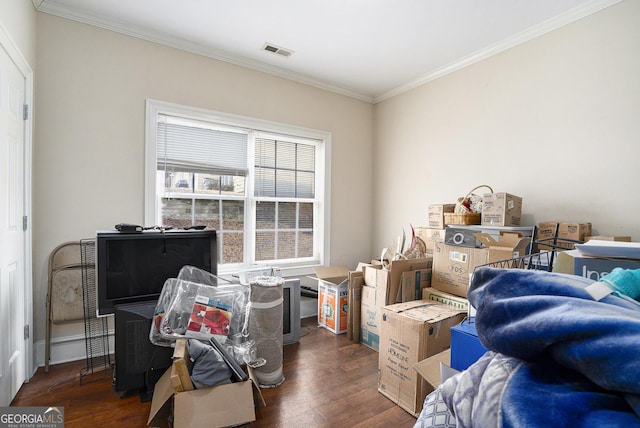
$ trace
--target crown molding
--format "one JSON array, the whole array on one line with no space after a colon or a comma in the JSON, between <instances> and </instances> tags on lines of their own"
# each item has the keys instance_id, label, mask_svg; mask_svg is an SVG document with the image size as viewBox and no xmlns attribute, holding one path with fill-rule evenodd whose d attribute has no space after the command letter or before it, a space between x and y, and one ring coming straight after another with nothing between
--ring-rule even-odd
<instances>
[{"instance_id":1,"label":"crown molding","mask_svg":"<svg viewBox=\"0 0 640 428\"><path fill-rule=\"evenodd\" d=\"M373 97L335 85L315 79L300 73L273 66L222 50L216 49L200 44L174 37L169 37L160 33L127 24L127 25L92 14L71 9L50 0L32 0L38 11L122 34L156 43L228 63L268 74L346 96L369 103L373 103Z\"/></svg>"},{"instance_id":2,"label":"crown molding","mask_svg":"<svg viewBox=\"0 0 640 428\"><path fill-rule=\"evenodd\" d=\"M377 96L371 96L309 77L309 76L273 66L222 50L216 49L182 39L168 36L139 27L127 25L91 14L73 10L57 3L53 0L31 0L38 11L83 23L203 56L286 79L356 99L364 102L376 104L459 70L538 37L597 12L622 1L623 0L593 0L495 44L477 51L469 55Z\"/></svg>"},{"instance_id":3,"label":"crown molding","mask_svg":"<svg viewBox=\"0 0 640 428\"><path fill-rule=\"evenodd\" d=\"M583 18L622 1L623 0L593 0L555 17L547 20L525 31L521 32L498 43L480 50L427 74L413 81L407 83L378 96L374 97L373 104L378 103L403 93L483 60L516 46L524 43Z\"/></svg>"}]
</instances>

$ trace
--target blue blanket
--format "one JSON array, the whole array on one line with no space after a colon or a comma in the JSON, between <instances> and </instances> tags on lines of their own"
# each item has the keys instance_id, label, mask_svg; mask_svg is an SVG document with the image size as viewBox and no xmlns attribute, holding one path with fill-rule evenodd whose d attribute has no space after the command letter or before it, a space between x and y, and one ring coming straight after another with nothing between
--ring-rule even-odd
<instances>
[{"instance_id":1,"label":"blue blanket","mask_svg":"<svg viewBox=\"0 0 640 428\"><path fill-rule=\"evenodd\" d=\"M451 378L441 386L442 397L454 415L459 427L471 426L486 427L631 427L640 426L640 305L636 302L611 294L596 302L585 289L594 282L577 276L527 270L482 268L474 274L468 297L477 310L475 325L482 344L490 351L467 370Z\"/></svg>"}]
</instances>

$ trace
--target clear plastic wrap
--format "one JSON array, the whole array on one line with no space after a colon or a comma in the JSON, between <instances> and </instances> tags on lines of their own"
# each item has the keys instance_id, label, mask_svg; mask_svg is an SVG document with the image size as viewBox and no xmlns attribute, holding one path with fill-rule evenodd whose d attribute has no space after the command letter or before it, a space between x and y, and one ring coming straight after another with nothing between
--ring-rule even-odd
<instances>
[{"instance_id":1,"label":"clear plastic wrap","mask_svg":"<svg viewBox=\"0 0 640 428\"><path fill-rule=\"evenodd\" d=\"M191 266L184 266L177 278L168 279L165 283L155 308L154 317L149 336L151 342L159 346L173 346L176 339L193 337L207 340L212 337L222 344L231 345L239 340L245 320L249 288L239 284L224 283L217 277L207 272Z\"/></svg>"}]
</instances>

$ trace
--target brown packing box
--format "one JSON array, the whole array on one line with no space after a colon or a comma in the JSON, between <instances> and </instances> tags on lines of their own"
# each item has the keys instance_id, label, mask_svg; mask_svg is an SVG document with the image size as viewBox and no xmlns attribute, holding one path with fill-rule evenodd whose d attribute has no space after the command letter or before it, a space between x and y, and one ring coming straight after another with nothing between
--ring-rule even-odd
<instances>
[{"instance_id":1,"label":"brown packing box","mask_svg":"<svg viewBox=\"0 0 640 428\"><path fill-rule=\"evenodd\" d=\"M347 266L333 266L329 267L325 267L313 268L318 281L318 325L331 331L336 334L346 333L348 324L348 288L349 270Z\"/></svg>"},{"instance_id":2,"label":"brown packing box","mask_svg":"<svg viewBox=\"0 0 640 428\"><path fill-rule=\"evenodd\" d=\"M444 213L453 213L455 208L455 204L433 204L428 206L428 227L436 229L444 229L446 225L444 218Z\"/></svg>"},{"instance_id":3,"label":"brown packing box","mask_svg":"<svg viewBox=\"0 0 640 428\"><path fill-rule=\"evenodd\" d=\"M476 233L475 236L480 241L489 249L488 259L488 263L516 258L523 256L527 254L527 248L531 240L527 237L521 237L520 233L501 232L497 242L493 237L486 233Z\"/></svg>"},{"instance_id":4,"label":"brown packing box","mask_svg":"<svg viewBox=\"0 0 640 428\"><path fill-rule=\"evenodd\" d=\"M556 229L558 226L558 222L543 221L538 223L536 235L536 241L544 240L543 242L553 243L554 242L549 240L554 237L556 233ZM548 245L538 244L538 251L544 251L553 249Z\"/></svg>"},{"instance_id":5,"label":"brown packing box","mask_svg":"<svg viewBox=\"0 0 640 428\"><path fill-rule=\"evenodd\" d=\"M379 305L376 301L376 291L374 287L364 285L362 288L360 327L359 338L361 343L376 351L379 351L380 329L382 310L383 305Z\"/></svg>"},{"instance_id":6,"label":"brown packing box","mask_svg":"<svg viewBox=\"0 0 640 428\"><path fill-rule=\"evenodd\" d=\"M379 357L379 376L378 391L414 416L419 415L426 395L434 389L413 369L416 363L430 356L440 353L450 347L450 329L461 322L465 316L465 312L446 305L437 304L427 301L419 300L382 307L382 314Z\"/></svg>"},{"instance_id":7,"label":"brown packing box","mask_svg":"<svg viewBox=\"0 0 640 428\"><path fill-rule=\"evenodd\" d=\"M354 271L349 272L348 281L348 308L347 331L347 338L358 343L360 336L361 301L362 295L362 289L364 285L364 280L363 267L360 266Z\"/></svg>"},{"instance_id":8,"label":"brown packing box","mask_svg":"<svg viewBox=\"0 0 640 428\"><path fill-rule=\"evenodd\" d=\"M194 389L190 378L188 369L190 362L186 348L186 339L179 339L176 343L172 365L157 382L155 386L147 425L151 427L163 427L168 426L168 420L173 410L173 426L178 427L204 426L209 427L221 427L248 423L256 420L253 393L253 384L262 403L265 403L255 380L233 383L201 389ZM253 380L250 368L249 373Z\"/></svg>"},{"instance_id":9,"label":"brown packing box","mask_svg":"<svg viewBox=\"0 0 640 428\"><path fill-rule=\"evenodd\" d=\"M567 239L579 241L584 242L587 236L592 236L592 223L575 223L561 222L558 226L558 239ZM569 243L564 247L572 249L576 246L572 243Z\"/></svg>"},{"instance_id":10,"label":"brown packing box","mask_svg":"<svg viewBox=\"0 0 640 428\"><path fill-rule=\"evenodd\" d=\"M607 241L628 242L632 242L631 236L587 236L586 238L585 236L585 241L594 240Z\"/></svg>"},{"instance_id":11,"label":"brown packing box","mask_svg":"<svg viewBox=\"0 0 640 428\"><path fill-rule=\"evenodd\" d=\"M376 271L376 282L375 286L377 295L376 300L384 305L392 304L397 302L398 294L401 283L402 272L408 272L420 269L432 269L433 261L432 257L418 259L396 260L391 263L389 269L381 269Z\"/></svg>"},{"instance_id":12,"label":"brown packing box","mask_svg":"<svg viewBox=\"0 0 640 428\"><path fill-rule=\"evenodd\" d=\"M435 248L435 244L438 242L444 242L444 240L446 229L427 228L423 227L415 228L415 230L417 236L421 238L425 243L426 249L428 254L432 254Z\"/></svg>"},{"instance_id":13,"label":"brown packing box","mask_svg":"<svg viewBox=\"0 0 640 428\"><path fill-rule=\"evenodd\" d=\"M419 269L413 271L403 272L401 276L401 285L399 288L399 297L397 300L400 302L405 302L415 300L421 300L422 296L422 289L431 286L432 269Z\"/></svg>"},{"instance_id":14,"label":"brown packing box","mask_svg":"<svg viewBox=\"0 0 640 428\"><path fill-rule=\"evenodd\" d=\"M462 311L468 311L469 305L468 299L461 297L436 289L432 287L422 289L422 300L430 301L430 302L447 305L451 306Z\"/></svg>"},{"instance_id":15,"label":"brown packing box","mask_svg":"<svg viewBox=\"0 0 640 428\"><path fill-rule=\"evenodd\" d=\"M481 224L485 226L520 226L522 213L522 198L505 192L498 193L488 193L483 195L481 218Z\"/></svg>"},{"instance_id":16,"label":"brown packing box","mask_svg":"<svg viewBox=\"0 0 640 428\"><path fill-rule=\"evenodd\" d=\"M488 263L488 248L475 248L447 245L442 243L438 243L434 252L433 262L432 287L461 297L466 297L467 291L469 285L470 277L476 267Z\"/></svg>"},{"instance_id":17,"label":"brown packing box","mask_svg":"<svg viewBox=\"0 0 640 428\"><path fill-rule=\"evenodd\" d=\"M450 348L435 355L429 357L415 364L414 368L426 381L434 391L442 382L442 376L441 374L443 365L450 366Z\"/></svg>"}]
</instances>

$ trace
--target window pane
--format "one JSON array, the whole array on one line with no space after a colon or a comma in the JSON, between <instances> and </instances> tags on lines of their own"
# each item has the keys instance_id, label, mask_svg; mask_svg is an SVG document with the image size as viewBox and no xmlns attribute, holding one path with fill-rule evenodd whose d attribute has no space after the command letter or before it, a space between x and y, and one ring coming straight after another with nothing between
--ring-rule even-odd
<instances>
[{"instance_id":1,"label":"window pane","mask_svg":"<svg viewBox=\"0 0 640 428\"><path fill-rule=\"evenodd\" d=\"M313 232L300 232L298 235L298 252L297 257L313 257Z\"/></svg>"},{"instance_id":2,"label":"window pane","mask_svg":"<svg viewBox=\"0 0 640 428\"><path fill-rule=\"evenodd\" d=\"M279 202L278 207L278 227L281 229L292 229L296 228L296 203Z\"/></svg>"},{"instance_id":3,"label":"window pane","mask_svg":"<svg viewBox=\"0 0 640 428\"><path fill-rule=\"evenodd\" d=\"M238 231L242 231L244 228L244 201L221 201L223 210L222 225L222 230L227 231L231 230Z\"/></svg>"},{"instance_id":4,"label":"window pane","mask_svg":"<svg viewBox=\"0 0 640 428\"><path fill-rule=\"evenodd\" d=\"M175 172L167 171L168 179L169 191L174 192L182 192L186 193L193 192L193 174L185 172Z\"/></svg>"},{"instance_id":5,"label":"window pane","mask_svg":"<svg viewBox=\"0 0 640 428\"><path fill-rule=\"evenodd\" d=\"M288 142L284 142L278 141L276 144L276 165L278 169L285 169L296 170L296 148L297 144Z\"/></svg>"},{"instance_id":6,"label":"window pane","mask_svg":"<svg viewBox=\"0 0 640 428\"><path fill-rule=\"evenodd\" d=\"M256 232L256 261L259 261L275 259L275 232Z\"/></svg>"},{"instance_id":7,"label":"window pane","mask_svg":"<svg viewBox=\"0 0 640 428\"><path fill-rule=\"evenodd\" d=\"M219 207L220 201L216 200L195 200L195 209L194 220L196 225L205 225L213 229L218 230L220 229L220 220Z\"/></svg>"},{"instance_id":8,"label":"window pane","mask_svg":"<svg viewBox=\"0 0 640 428\"><path fill-rule=\"evenodd\" d=\"M297 144L297 158L296 169L300 171L304 171L315 172L315 147L311 145L301 144Z\"/></svg>"},{"instance_id":9,"label":"window pane","mask_svg":"<svg viewBox=\"0 0 640 428\"><path fill-rule=\"evenodd\" d=\"M263 229L275 229L275 202L258 202L256 205L256 226L258 230Z\"/></svg>"},{"instance_id":10,"label":"window pane","mask_svg":"<svg viewBox=\"0 0 640 428\"><path fill-rule=\"evenodd\" d=\"M298 171L297 174L297 182L296 197L303 198L315 198L315 174L313 173Z\"/></svg>"},{"instance_id":11,"label":"window pane","mask_svg":"<svg viewBox=\"0 0 640 428\"><path fill-rule=\"evenodd\" d=\"M299 203L299 228L306 229L312 229L314 224L313 215L313 203Z\"/></svg>"},{"instance_id":12,"label":"window pane","mask_svg":"<svg viewBox=\"0 0 640 428\"><path fill-rule=\"evenodd\" d=\"M229 232L225 231L218 234L218 238L222 247L222 254L220 258L221 259L220 263L243 263L244 253L243 247L244 243L244 234L241 232Z\"/></svg>"},{"instance_id":13,"label":"window pane","mask_svg":"<svg viewBox=\"0 0 640 428\"><path fill-rule=\"evenodd\" d=\"M275 169L260 168L256 168L255 173L255 196L260 197L275 197Z\"/></svg>"},{"instance_id":14,"label":"window pane","mask_svg":"<svg viewBox=\"0 0 640 428\"><path fill-rule=\"evenodd\" d=\"M192 226L193 213L192 212L192 199L162 198L162 226L181 228Z\"/></svg>"},{"instance_id":15,"label":"window pane","mask_svg":"<svg viewBox=\"0 0 640 428\"><path fill-rule=\"evenodd\" d=\"M276 164L276 142L273 140L258 138L256 139L255 156L255 165L258 166L259 165L272 168L275 168Z\"/></svg>"},{"instance_id":16,"label":"window pane","mask_svg":"<svg viewBox=\"0 0 640 428\"><path fill-rule=\"evenodd\" d=\"M295 189L295 171L285 170L279 169L276 173L276 187L275 196L277 197L290 198L296 196Z\"/></svg>"},{"instance_id":17,"label":"window pane","mask_svg":"<svg viewBox=\"0 0 640 428\"><path fill-rule=\"evenodd\" d=\"M296 258L296 245L295 232L278 232L278 239L277 258L281 259Z\"/></svg>"},{"instance_id":18,"label":"window pane","mask_svg":"<svg viewBox=\"0 0 640 428\"><path fill-rule=\"evenodd\" d=\"M220 175L197 173L195 177L196 193L202 194L221 195L227 195L244 196L245 188L245 177L237 176Z\"/></svg>"}]
</instances>

